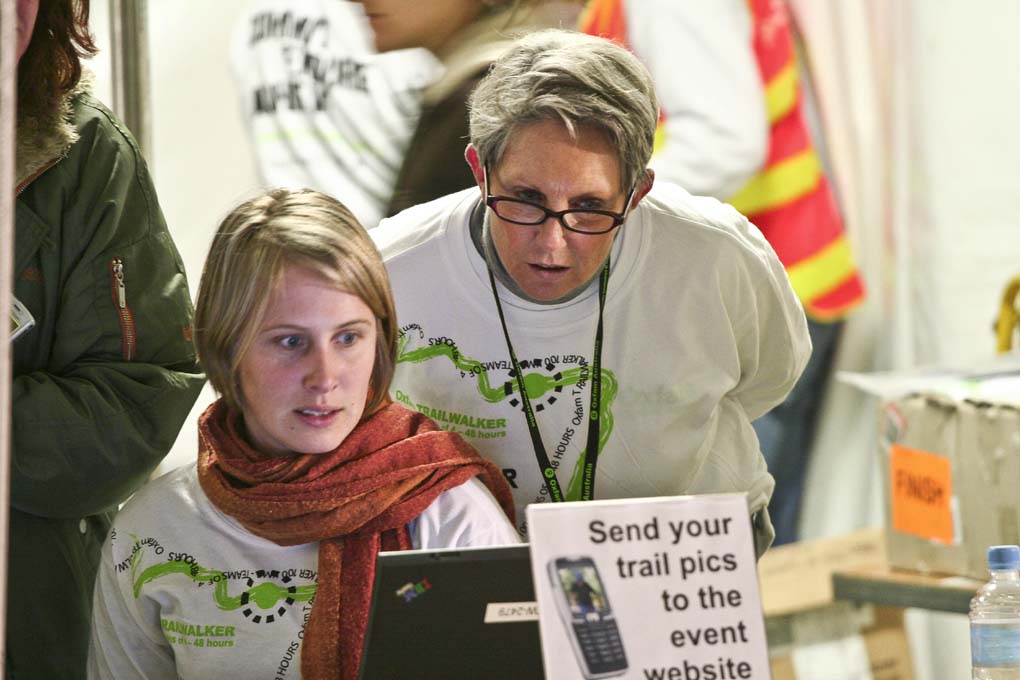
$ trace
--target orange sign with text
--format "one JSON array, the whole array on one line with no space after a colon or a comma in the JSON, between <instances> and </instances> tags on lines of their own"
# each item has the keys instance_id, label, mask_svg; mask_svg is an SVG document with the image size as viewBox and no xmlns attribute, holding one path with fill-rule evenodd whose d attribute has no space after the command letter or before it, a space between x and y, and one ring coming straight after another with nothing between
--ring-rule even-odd
<instances>
[{"instance_id":1,"label":"orange sign with text","mask_svg":"<svg viewBox=\"0 0 1020 680\"><path fill-rule=\"evenodd\" d=\"M952 490L952 475L951 464L948 458L932 453L892 444L890 470L892 525L895 530L949 545L954 542L954 530L951 506Z\"/></svg>"}]
</instances>

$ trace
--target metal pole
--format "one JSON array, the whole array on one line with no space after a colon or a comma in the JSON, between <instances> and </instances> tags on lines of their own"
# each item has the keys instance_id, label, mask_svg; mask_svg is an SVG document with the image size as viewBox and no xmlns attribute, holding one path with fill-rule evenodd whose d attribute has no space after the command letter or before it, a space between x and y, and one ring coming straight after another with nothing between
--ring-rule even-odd
<instances>
[{"instance_id":1,"label":"metal pole","mask_svg":"<svg viewBox=\"0 0 1020 680\"><path fill-rule=\"evenodd\" d=\"M7 564L10 486L11 388L11 358L10 339L11 297L13 293L12 257L14 238L13 222L15 195L15 152L17 59L16 55L17 29L16 2L0 2L0 679L4 677L6 661Z\"/></svg>"},{"instance_id":2,"label":"metal pole","mask_svg":"<svg viewBox=\"0 0 1020 680\"><path fill-rule=\"evenodd\" d=\"M151 165L151 132L149 111L150 91L147 19L147 0L110 0L110 18L113 109L132 133L139 145L143 156Z\"/></svg>"}]
</instances>

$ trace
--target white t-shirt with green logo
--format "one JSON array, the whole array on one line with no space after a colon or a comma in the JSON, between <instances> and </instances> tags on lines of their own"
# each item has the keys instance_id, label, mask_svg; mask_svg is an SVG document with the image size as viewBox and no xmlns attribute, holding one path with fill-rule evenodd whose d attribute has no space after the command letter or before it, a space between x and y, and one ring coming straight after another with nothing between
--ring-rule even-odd
<instances>
[{"instance_id":1,"label":"white t-shirt with green logo","mask_svg":"<svg viewBox=\"0 0 1020 680\"><path fill-rule=\"evenodd\" d=\"M752 511L764 510L773 486L750 422L782 401L802 371L811 351L805 316L778 258L758 230L731 207L709 198L694 197L674 185L658 182L619 230L613 248L604 320L601 384L601 446L595 479L596 499L746 491ZM485 264L470 238L469 218L481 195L475 187L402 212L371 232L385 260L395 294L400 331L397 367L391 394L404 405L428 414L443 428L455 430L503 469L514 492L520 532L526 535L524 506L548 499L535 455ZM597 281L565 304L543 305L524 301L497 283L508 328L547 454L569 501L579 498L582 477L579 462L587 437L598 302ZM764 520L759 532L771 538L771 524Z\"/></svg>"},{"instance_id":2,"label":"white t-shirt with green logo","mask_svg":"<svg viewBox=\"0 0 1020 680\"><path fill-rule=\"evenodd\" d=\"M178 678L205 680L216 678L273 679L288 680L299 678L301 641L317 587L318 543L284 547L254 535L210 504L198 482L194 463L173 471L144 487L119 513L105 545L96 585L88 677L116 680ZM483 546L519 543L519 537L486 487L475 478L442 494L409 526L415 548Z\"/></svg>"}]
</instances>

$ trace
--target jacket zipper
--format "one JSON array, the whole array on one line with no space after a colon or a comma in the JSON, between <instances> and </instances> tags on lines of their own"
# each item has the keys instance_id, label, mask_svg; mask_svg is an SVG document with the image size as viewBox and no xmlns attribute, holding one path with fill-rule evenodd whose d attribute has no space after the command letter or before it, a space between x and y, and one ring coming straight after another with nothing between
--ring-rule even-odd
<instances>
[{"instance_id":1,"label":"jacket zipper","mask_svg":"<svg viewBox=\"0 0 1020 680\"><path fill-rule=\"evenodd\" d=\"M15 198L19 197L32 183L42 175L61 161L66 157L66 153L53 159L49 162L41 167L15 187Z\"/></svg>"},{"instance_id":2,"label":"jacket zipper","mask_svg":"<svg viewBox=\"0 0 1020 680\"><path fill-rule=\"evenodd\" d=\"M136 331L134 319L130 309L127 304L123 259L116 257L110 261L111 283L111 292L119 315L122 338L122 356L125 361L134 360L136 347Z\"/></svg>"}]
</instances>

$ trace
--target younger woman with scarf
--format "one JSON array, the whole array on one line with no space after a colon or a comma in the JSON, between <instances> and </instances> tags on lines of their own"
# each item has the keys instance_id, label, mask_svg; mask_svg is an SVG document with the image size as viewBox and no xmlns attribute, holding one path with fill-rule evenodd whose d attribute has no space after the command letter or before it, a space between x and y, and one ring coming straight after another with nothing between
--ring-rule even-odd
<instances>
[{"instance_id":1,"label":"younger woman with scarf","mask_svg":"<svg viewBox=\"0 0 1020 680\"><path fill-rule=\"evenodd\" d=\"M322 193L278 189L241 205L224 220L215 236L201 281L196 310L195 339L201 361L220 398L200 416L198 464L183 467L144 487L120 512L105 546L96 587L89 678L252 678L257 677L356 678L367 619L376 553L387 550L506 544L519 541L507 514L513 513L510 491L499 470L455 434L440 430L429 418L390 401L388 391L395 360L398 328L386 272L366 232L344 206Z\"/></svg>"}]
</instances>

